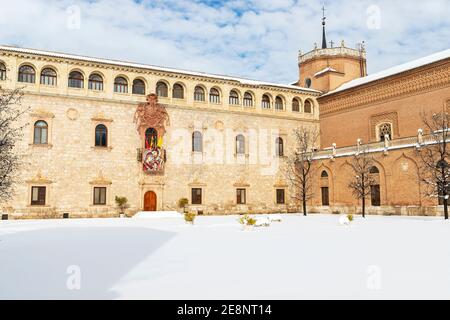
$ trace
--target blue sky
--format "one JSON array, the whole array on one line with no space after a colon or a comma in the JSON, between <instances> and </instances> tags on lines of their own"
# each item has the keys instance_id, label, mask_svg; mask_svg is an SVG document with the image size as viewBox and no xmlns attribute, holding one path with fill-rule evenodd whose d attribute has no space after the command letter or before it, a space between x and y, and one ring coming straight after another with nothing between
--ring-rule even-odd
<instances>
[{"instance_id":1,"label":"blue sky","mask_svg":"<svg viewBox=\"0 0 450 320\"><path fill-rule=\"evenodd\" d=\"M321 43L321 14L322 0L156 0L0 0L2 15L0 22L0 43L4 44L108 58L214 73L241 76L254 79L286 83L292 83L298 79L297 55L299 50L306 52L311 50L316 42ZM344 39L347 46L354 47L358 42L365 41L368 54L369 74L397 64L450 48L450 5L448 0L409 1L393 0L330 0L325 2L327 9L327 37L338 45Z\"/></svg>"}]
</instances>

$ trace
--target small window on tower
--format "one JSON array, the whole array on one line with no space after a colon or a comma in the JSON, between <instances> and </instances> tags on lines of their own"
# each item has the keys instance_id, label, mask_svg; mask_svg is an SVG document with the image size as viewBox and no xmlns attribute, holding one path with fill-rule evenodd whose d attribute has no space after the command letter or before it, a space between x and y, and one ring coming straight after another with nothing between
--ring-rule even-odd
<instances>
[{"instance_id":1,"label":"small window on tower","mask_svg":"<svg viewBox=\"0 0 450 320\"><path fill-rule=\"evenodd\" d=\"M309 78L308 77L305 81L305 86L308 88L310 88L312 84L312 80Z\"/></svg>"}]
</instances>

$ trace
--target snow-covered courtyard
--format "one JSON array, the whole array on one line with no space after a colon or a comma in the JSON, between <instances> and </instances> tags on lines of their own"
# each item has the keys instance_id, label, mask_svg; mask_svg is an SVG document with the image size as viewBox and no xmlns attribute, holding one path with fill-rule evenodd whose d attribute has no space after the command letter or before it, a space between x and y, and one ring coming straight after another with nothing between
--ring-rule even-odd
<instances>
[{"instance_id":1,"label":"snow-covered courtyard","mask_svg":"<svg viewBox=\"0 0 450 320\"><path fill-rule=\"evenodd\" d=\"M269 227L243 231L237 216L215 217L197 217L194 226L186 224L182 218L130 219L84 219L9 221L0 221L0 299L28 298L35 299L250 299L305 299L426 298L450 299L450 224L439 217L392 217L370 216L364 220L358 216L349 226L340 226L337 215L282 215L282 222L275 222Z\"/></svg>"}]
</instances>

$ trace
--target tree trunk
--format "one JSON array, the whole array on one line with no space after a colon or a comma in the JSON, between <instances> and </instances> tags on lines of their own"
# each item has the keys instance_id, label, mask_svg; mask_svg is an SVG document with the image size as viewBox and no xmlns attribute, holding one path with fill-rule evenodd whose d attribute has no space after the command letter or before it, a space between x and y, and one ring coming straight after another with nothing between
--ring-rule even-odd
<instances>
[{"instance_id":1,"label":"tree trunk","mask_svg":"<svg viewBox=\"0 0 450 320\"><path fill-rule=\"evenodd\" d=\"M304 216L307 216L306 207L306 200L307 199L303 198L303 212Z\"/></svg>"},{"instance_id":2,"label":"tree trunk","mask_svg":"<svg viewBox=\"0 0 450 320\"><path fill-rule=\"evenodd\" d=\"M362 217L365 218L365 197L363 197L362 200Z\"/></svg>"},{"instance_id":3,"label":"tree trunk","mask_svg":"<svg viewBox=\"0 0 450 320\"><path fill-rule=\"evenodd\" d=\"M444 214L445 220L448 220L449 216L448 218L448 205L446 197L447 197L445 190L444 192L443 198L444 202L443 201L444 205Z\"/></svg>"}]
</instances>

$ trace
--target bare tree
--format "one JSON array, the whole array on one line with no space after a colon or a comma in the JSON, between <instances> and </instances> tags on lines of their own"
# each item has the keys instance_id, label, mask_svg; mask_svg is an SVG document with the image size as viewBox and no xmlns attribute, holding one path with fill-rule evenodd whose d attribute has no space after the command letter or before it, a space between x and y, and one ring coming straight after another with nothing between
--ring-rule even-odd
<instances>
[{"instance_id":1,"label":"bare tree","mask_svg":"<svg viewBox=\"0 0 450 320\"><path fill-rule=\"evenodd\" d=\"M25 125L20 125L19 122L20 117L28 110L20 108L23 95L23 92L21 88L13 90L6 90L0 87L0 202L8 200L12 197L14 189L14 185L17 180L18 169L21 162L21 159L15 148L17 143L22 137L22 132Z\"/></svg>"},{"instance_id":2,"label":"bare tree","mask_svg":"<svg viewBox=\"0 0 450 320\"><path fill-rule=\"evenodd\" d=\"M425 131L430 134L431 139L430 143L426 143L416 150L420 159L419 164L419 180L425 186L423 188L425 195L431 198L441 198L444 206L444 213L445 219L448 219L448 205L447 201L449 197L450 169L448 162L449 156L449 146L447 146L449 139L449 132L450 114L443 110L442 111L429 117L424 112L422 115L422 121L425 127Z\"/></svg>"},{"instance_id":3,"label":"bare tree","mask_svg":"<svg viewBox=\"0 0 450 320\"><path fill-rule=\"evenodd\" d=\"M288 156L286 174L288 182L294 191L291 196L296 200L302 202L303 214L307 216L307 201L313 197L313 179L315 170L313 164L313 152L315 149L319 137L319 133L316 129L312 129L305 127L301 127L294 130L293 133L295 141L295 146L292 154Z\"/></svg>"},{"instance_id":4,"label":"bare tree","mask_svg":"<svg viewBox=\"0 0 450 320\"><path fill-rule=\"evenodd\" d=\"M353 157L351 165L355 174L354 178L349 182L348 187L352 190L353 194L357 199L362 201L362 215L365 219L365 210L366 202L365 204L366 197L370 195L371 191L371 187L375 184L375 179L371 173L371 169L374 165L373 158L369 154L368 148L363 150L363 151L356 153Z\"/></svg>"}]
</instances>

